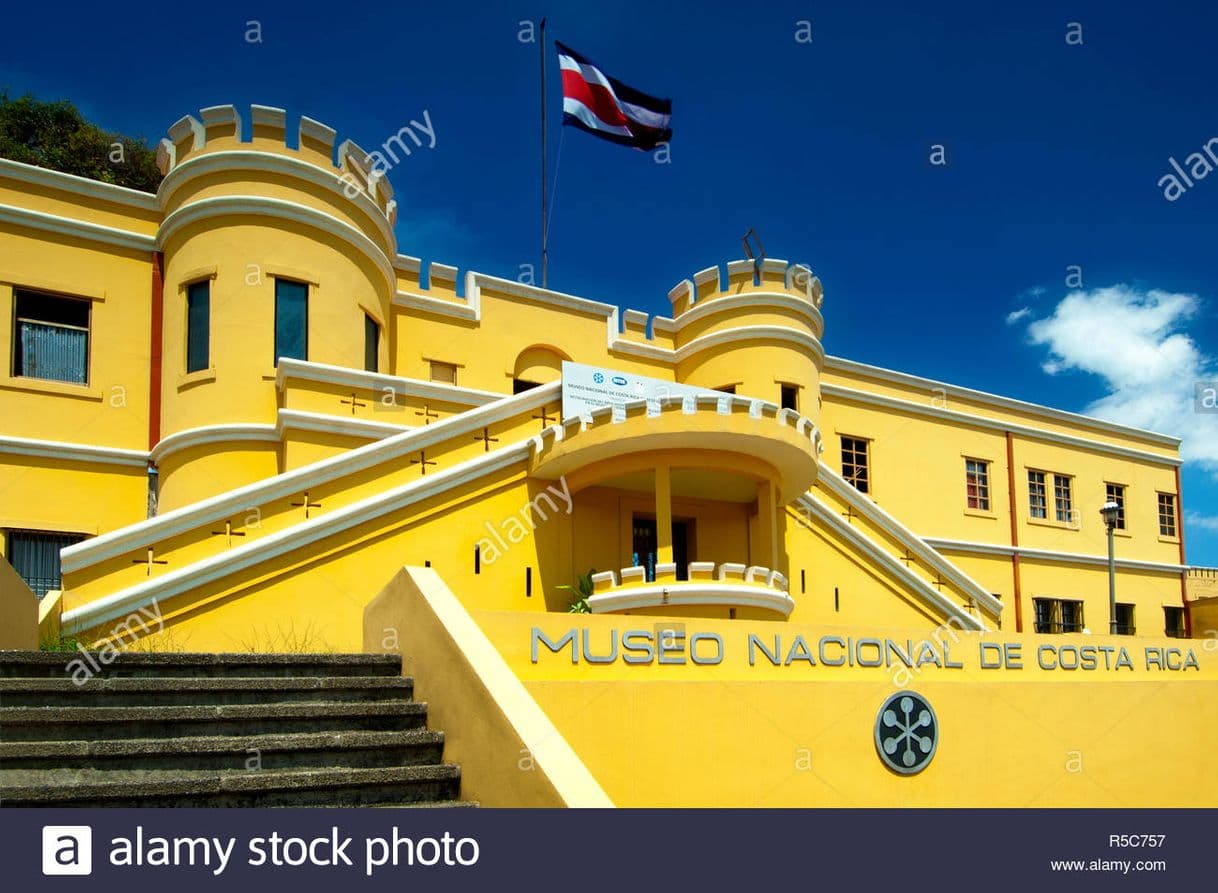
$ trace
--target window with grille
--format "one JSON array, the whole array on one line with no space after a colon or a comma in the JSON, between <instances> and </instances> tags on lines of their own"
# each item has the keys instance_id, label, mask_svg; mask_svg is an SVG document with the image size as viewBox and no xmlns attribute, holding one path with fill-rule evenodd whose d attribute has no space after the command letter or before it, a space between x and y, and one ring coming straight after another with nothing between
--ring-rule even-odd
<instances>
[{"instance_id":1,"label":"window with grille","mask_svg":"<svg viewBox=\"0 0 1218 893\"><path fill-rule=\"evenodd\" d=\"M1081 632L1084 626L1083 605L1082 601L1050 598L1035 598L1034 602L1035 632L1047 634Z\"/></svg>"},{"instance_id":2,"label":"window with grille","mask_svg":"<svg viewBox=\"0 0 1218 893\"><path fill-rule=\"evenodd\" d=\"M1176 495L1167 493L1157 493L1158 505L1159 531L1161 536L1170 537L1175 537L1177 533L1176 502Z\"/></svg>"},{"instance_id":3,"label":"window with grille","mask_svg":"<svg viewBox=\"0 0 1218 893\"><path fill-rule=\"evenodd\" d=\"M6 537L6 556L8 561L26 583L40 599L49 591L61 588L60 550L84 539L84 535L25 530L9 530Z\"/></svg>"},{"instance_id":4,"label":"window with grille","mask_svg":"<svg viewBox=\"0 0 1218 893\"><path fill-rule=\"evenodd\" d=\"M989 462L976 459L966 459L966 484L967 508L975 510L990 511Z\"/></svg>"},{"instance_id":5,"label":"window with grille","mask_svg":"<svg viewBox=\"0 0 1218 893\"><path fill-rule=\"evenodd\" d=\"M1186 636L1185 625L1185 616L1183 607L1164 606L1165 624L1165 634L1169 637L1182 638Z\"/></svg>"},{"instance_id":6,"label":"window with grille","mask_svg":"<svg viewBox=\"0 0 1218 893\"><path fill-rule=\"evenodd\" d=\"M88 384L88 374L91 302L23 290L14 290L13 376L17 376L79 384Z\"/></svg>"},{"instance_id":7,"label":"window with grille","mask_svg":"<svg viewBox=\"0 0 1218 893\"><path fill-rule=\"evenodd\" d=\"M1043 519L1047 518L1046 477L1045 472L1035 471L1028 471L1029 505L1029 513L1031 518Z\"/></svg>"},{"instance_id":8,"label":"window with grille","mask_svg":"<svg viewBox=\"0 0 1218 893\"><path fill-rule=\"evenodd\" d=\"M1061 475L1054 475L1055 515L1056 520L1060 522L1070 522L1073 516L1072 491L1072 478Z\"/></svg>"},{"instance_id":9,"label":"window with grille","mask_svg":"<svg viewBox=\"0 0 1218 893\"><path fill-rule=\"evenodd\" d=\"M850 436L841 436L842 474L845 480L861 492L868 493L870 484L869 469L868 441L864 439Z\"/></svg>"},{"instance_id":10,"label":"window with grille","mask_svg":"<svg viewBox=\"0 0 1218 893\"><path fill-rule=\"evenodd\" d=\"M1121 530L1126 530L1125 501L1125 485L1107 483L1105 486L1105 503L1114 503L1119 506L1115 528Z\"/></svg>"}]
</instances>

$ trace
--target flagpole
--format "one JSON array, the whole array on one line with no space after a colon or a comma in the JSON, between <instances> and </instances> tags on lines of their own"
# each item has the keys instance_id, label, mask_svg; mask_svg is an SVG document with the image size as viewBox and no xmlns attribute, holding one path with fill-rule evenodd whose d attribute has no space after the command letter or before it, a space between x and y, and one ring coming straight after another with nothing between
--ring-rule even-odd
<instances>
[{"instance_id":1,"label":"flagpole","mask_svg":"<svg viewBox=\"0 0 1218 893\"><path fill-rule=\"evenodd\" d=\"M547 288L547 247L546 243L547 227L547 208L546 143L546 48L545 29L546 20L543 16L540 26L540 72L541 178L541 199L540 203L541 219L541 278L542 288Z\"/></svg>"}]
</instances>

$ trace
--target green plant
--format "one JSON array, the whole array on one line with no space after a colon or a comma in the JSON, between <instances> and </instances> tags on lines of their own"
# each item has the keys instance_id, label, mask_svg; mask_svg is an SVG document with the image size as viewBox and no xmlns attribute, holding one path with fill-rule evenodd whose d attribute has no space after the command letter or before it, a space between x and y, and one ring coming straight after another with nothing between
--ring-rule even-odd
<instances>
[{"instance_id":1,"label":"green plant","mask_svg":"<svg viewBox=\"0 0 1218 893\"><path fill-rule=\"evenodd\" d=\"M56 638L41 639L39 643L39 650L49 652L75 652L84 648L82 643L74 637L68 636L60 636Z\"/></svg>"},{"instance_id":2,"label":"green plant","mask_svg":"<svg viewBox=\"0 0 1218 893\"><path fill-rule=\"evenodd\" d=\"M568 608L568 613L587 614L591 612L588 600L593 593L594 588L592 577L596 573L596 569L591 569L586 573L579 576L575 585L561 585L555 588L562 590L566 590L578 596L571 603Z\"/></svg>"},{"instance_id":3,"label":"green plant","mask_svg":"<svg viewBox=\"0 0 1218 893\"><path fill-rule=\"evenodd\" d=\"M105 130L86 120L75 106L68 101L42 102L28 95L14 99L0 89L0 157L147 192L155 192L162 178L156 163L156 152L141 138L134 138Z\"/></svg>"}]
</instances>

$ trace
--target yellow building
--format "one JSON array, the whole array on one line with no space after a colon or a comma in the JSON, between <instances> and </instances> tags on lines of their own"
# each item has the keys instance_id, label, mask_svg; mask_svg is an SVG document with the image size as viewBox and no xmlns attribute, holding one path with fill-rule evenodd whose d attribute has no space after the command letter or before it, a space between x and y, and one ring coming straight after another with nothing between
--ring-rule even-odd
<instances>
[{"instance_id":1,"label":"yellow building","mask_svg":"<svg viewBox=\"0 0 1218 893\"><path fill-rule=\"evenodd\" d=\"M748 676L753 720L807 700L790 669L801 664L834 681L815 696L835 711L891 683L943 689L940 702L990 717L1001 698L1078 725L1134 688L1171 676L1180 694L1146 708L1147 725L1185 708L1215 729L1212 687L1218 671L1202 648L1166 640L1189 635L1177 439L826 355L822 285L807 266L768 259L707 267L671 289L672 316L655 316L398 253L393 188L362 148L308 117L291 129L279 108L215 106L173 124L158 153L165 178L156 196L0 160L0 344L11 353L0 375L0 518L6 557L43 598L42 627L89 642L181 650L377 650L413 642L421 681L442 635L418 642L419 618L390 643L377 626L393 593L434 610L456 651L433 655L432 685L496 685L440 670L470 646L436 599L470 619L466 634L494 643L512 691L525 692L614 803L746 802L766 780L746 771L684 800L676 789L724 754L685 759L641 741L645 766L614 756L604 725L634 711L660 736L743 722L742 708L712 707L686 683L713 699ZM809 781L755 803L882 802L896 785L908 803L970 802L977 773L961 758L938 783L863 773L839 799ZM1149 772L1122 792L1138 802L1213 802L1218 783ZM496 801L496 773L480 774L476 736L460 737L461 717L445 717L485 803ZM1117 613L1109 618L1108 535L1099 507L1114 500L1122 507L1115 532ZM1100 802L1118 770L1108 765L1083 793L1051 794L1040 803ZM993 767L990 802L1022 802L1017 772ZM589 618L567 615L576 579L594 572ZM945 632L971 649L966 686L941 647ZM1106 660L1132 654L1129 681L1100 680ZM744 766L751 734L748 727L725 746ZM607 714L592 716L579 704L601 686ZM1178 744L1185 760L1209 745L1198 735ZM670 643L690 659L670 671L662 657ZM1008 658L1018 642L1037 679ZM933 635L935 660L913 655ZM660 683L638 701L644 673ZM595 409L598 387L616 403Z\"/></svg>"}]
</instances>

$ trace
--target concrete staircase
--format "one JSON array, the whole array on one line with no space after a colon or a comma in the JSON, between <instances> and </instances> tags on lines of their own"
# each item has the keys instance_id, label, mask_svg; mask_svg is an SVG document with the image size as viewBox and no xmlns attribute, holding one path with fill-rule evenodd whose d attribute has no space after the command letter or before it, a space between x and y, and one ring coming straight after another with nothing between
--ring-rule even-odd
<instances>
[{"instance_id":1,"label":"concrete staircase","mask_svg":"<svg viewBox=\"0 0 1218 893\"><path fill-rule=\"evenodd\" d=\"M401 677L400 657L379 655L122 654L86 680L72 677L81 653L0 652L0 807L460 806L460 768L443 762L443 733L426 728L427 706L412 700L412 680Z\"/></svg>"}]
</instances>

